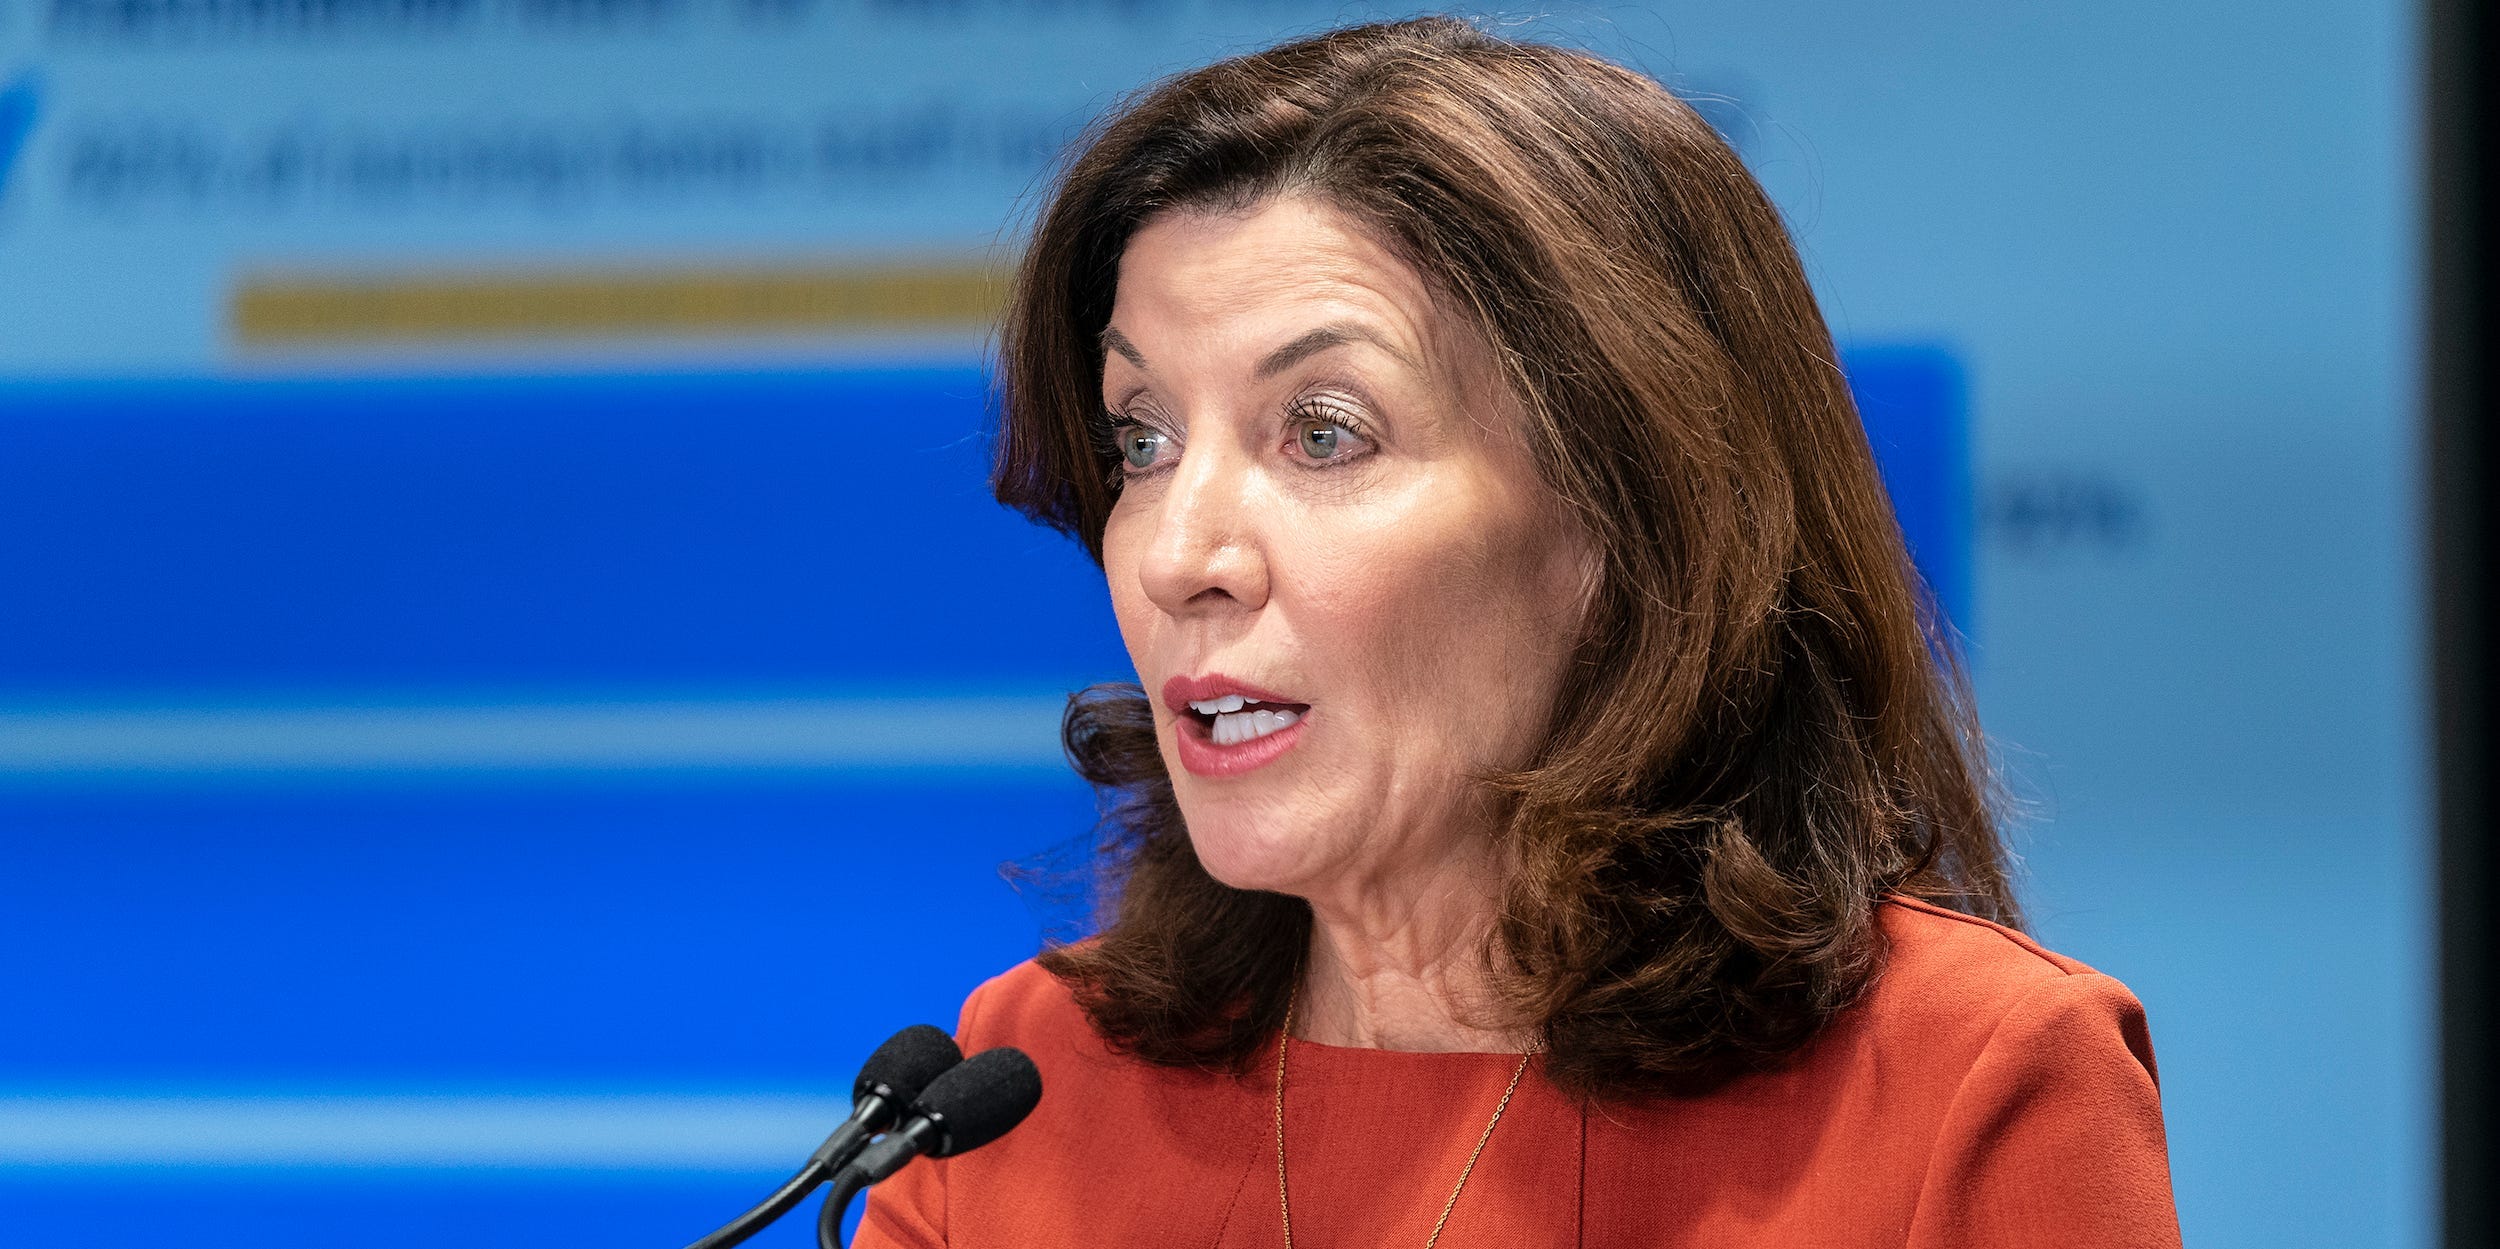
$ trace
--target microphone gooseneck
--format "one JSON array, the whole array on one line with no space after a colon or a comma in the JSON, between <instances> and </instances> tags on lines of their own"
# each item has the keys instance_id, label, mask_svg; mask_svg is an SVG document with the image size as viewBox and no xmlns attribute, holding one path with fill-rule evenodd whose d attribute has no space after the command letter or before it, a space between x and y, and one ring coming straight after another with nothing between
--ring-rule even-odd
<instances>
[{"instance_id":1,"label":"microphone gooseneck","mask_svg":"<svg viewBox=\"0 0 2500 1249\"><path fill-rule=\"evenodd\" d=\"M843 1249L839 1224L853 1196L894 1174L915 1157L942 1158L988 1145L1024 1120L1038 1103L1043 1089L1038 1071L1027 1055L1011 1046L979 1052L930 1082L901 1124L866 1147L835 1176L818 1221L819 1249Z\"/></svg>"},{"instance_id":2,"label":"microphone gooseneck","mask_svg":"<svg viewBox=\"0 0 2500 1249\"><path fill-rule=\"evenodd\" d=\"M863 1065L854 1085L853 1113L815 1151L804 1166L769 1197L728 1224L690 1245L688 1249L726 1249L741 1243L803 1201L820 1184L843 1169L876 1134L892 1129L928 1086L964 1060L954 1041L944 1031L925 1024L904 1028L882 1043Z\"/></svg>"}]
</instances>

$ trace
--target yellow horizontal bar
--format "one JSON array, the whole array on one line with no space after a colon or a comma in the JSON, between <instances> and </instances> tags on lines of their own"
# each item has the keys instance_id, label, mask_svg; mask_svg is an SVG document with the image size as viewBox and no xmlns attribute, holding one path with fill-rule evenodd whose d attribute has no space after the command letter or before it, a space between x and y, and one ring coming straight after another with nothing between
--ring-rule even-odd
<instances>
[{"instance_id":1,"label":"yellow horizontal bar","mask_svg":"<svg viewBox=\"0 0 2500 1249\"><path fill-rule=\"evenodd\" d=\"M239 283L228 307L233 339L248 346L537 338L702 335L752 332L980 329L992 323L1005 296L1004 274L982 266L896 265L789 269L539 273L440 277L256 278Z\"/></svg>"}]
</instances>

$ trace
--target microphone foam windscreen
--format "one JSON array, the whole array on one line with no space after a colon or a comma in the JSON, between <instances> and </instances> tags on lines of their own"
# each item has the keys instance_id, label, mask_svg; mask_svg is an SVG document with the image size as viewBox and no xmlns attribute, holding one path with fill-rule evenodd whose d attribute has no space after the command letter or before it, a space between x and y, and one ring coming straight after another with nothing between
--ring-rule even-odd
<instances>
[{"instance_id":1,"label":"microphone foam windscreen","mask_svg":"<svg viewBox=\"0 0 2500 1249\"><path fill-rule=\"evenodd\" d=\"M895 1101L907 1103L917 1099L933 1080L963 1062L961 1051L948 1033L927 1024L916 1024L897 1032L878 1047L863 1065L854 1086L855 1102L881 1087L890 1090Z\"/></svg>"},{"instance_id":2,"label":"microphone foam windscreen","mask_svg":"<svg viewBox=\"0 0 2500 1249\"><path fill-rule=\"evenodd\" d=\"M930 1155L940 1157L965 1152L991 1142L1021 1122L1037 1104L1042 1092L1039 1072L1027 1055L1011 1046L982 1051L931 1082L913 1108L916 1113L928 1115L944 1125L944 1145Z\"/></svg>"}]
</instances>

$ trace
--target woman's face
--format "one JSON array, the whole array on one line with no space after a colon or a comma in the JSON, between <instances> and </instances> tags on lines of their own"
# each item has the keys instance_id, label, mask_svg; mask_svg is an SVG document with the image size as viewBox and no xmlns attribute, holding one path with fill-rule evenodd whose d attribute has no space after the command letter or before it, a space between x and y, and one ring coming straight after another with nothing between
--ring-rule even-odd
<instances>
[{"instance_id":1,"label":"woman's face","mask_svg":"<svg viewBox=\"0 0 2500 1249\"><path fill-rule=\"evenodd\" d=\"M1441 316L1420 276L1333 208L1290 196L1241 212L1167 212L1138 229L1122 257L1105 349L1103 392L1125 479L1105 534L1105 568L1122 635L1155 711L1160 746L1198 857L1225 884L1310 897L1409 887L1421 876L1482 864L1489 828L1470 779L1527 761L1547 725L1593 566L1584 543L1543 488L1522 439L1523 421L1480 340L1459 321Z\"/></svg>"}]
</instances>

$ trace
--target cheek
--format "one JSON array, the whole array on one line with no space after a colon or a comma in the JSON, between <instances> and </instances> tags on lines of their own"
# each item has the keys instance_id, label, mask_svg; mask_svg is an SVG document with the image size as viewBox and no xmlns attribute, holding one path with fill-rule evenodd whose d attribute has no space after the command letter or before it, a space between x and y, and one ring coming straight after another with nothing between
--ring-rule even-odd
<instances>
[{"instance_id":1,"label":"cheek","mask_svg":"<svg viewBox=\"0 0 2500 1249\"><path fill-rule=\"evenodd\" d=\"M1368 686L1381 712L1410 732L1448 738L1448 746L1478 763L1511 763L1547 718L1576 635L1581 568L1577 547L1550 518L1501 493L1452 508L1449 495L1390 524L1365 527L1369 541L1308 559L1317 636L1342 640L1329 645Z\"/></svg>"},{"instance_id":2,"label":"cheek","mask_svg":"<svg viewBox=\"0 0 2500 1249\"><path fill-rule=\"evenodd\" d=\"M1419 699L1435 705L1474 696L1491 657L1509 644L1509 600L1517 597L1500 541L1486 519L1472 509L1448 507L1444 505L1412 509L1395 518L1367 518L1367 523L1339 528L1340 540L1306 549L1301 559L1308 610L1300 631L1351 669L1366 672L1382 700L1411 706Z\"/></svg>"},{"instance_id":3,"label":"cheek","mask_svg":"<svg viewBox=\"0 0 2500 1249\"><path fill-rule=\"evenodd\" d=\"M1154 615L1144 593L1139 575L1146 524L1140 512L1125 497L1114 508L1106 524L1103 541L1103 568L1115 618L1133 662L1141 660L1146 631Z\"/></svg>"}]
</instances>

